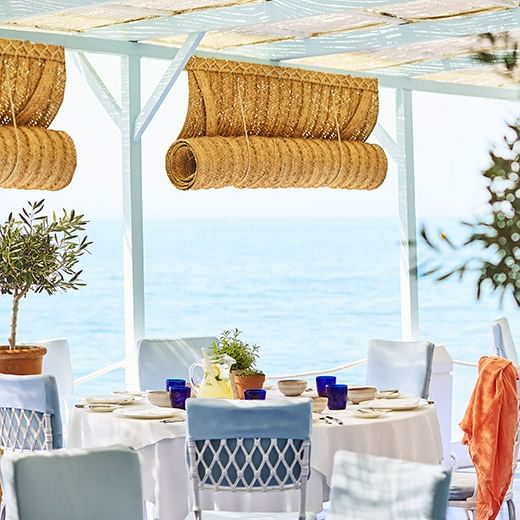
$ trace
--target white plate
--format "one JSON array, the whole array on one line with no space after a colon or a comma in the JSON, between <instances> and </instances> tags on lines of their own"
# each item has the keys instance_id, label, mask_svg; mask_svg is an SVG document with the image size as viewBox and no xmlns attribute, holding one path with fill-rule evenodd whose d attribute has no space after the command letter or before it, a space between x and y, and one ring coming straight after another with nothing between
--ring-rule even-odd
<instances>
[{"instance_id":1,"label":"white plate","mask_svg":"<svg viewBox=\"0 0 520 520\"><path fill-rule=\"evenodd\" d=\"M379 399L397 399L402 397L402 394L398 391L394 392L384 391L380 391L376 393L376 398Z\"/></svg>"},{"instance_id":2,"label":"white plate","mask_svg":"<svg viewBox=\"0 0 520 520\"><path fill-rule=\"evenodd\" d=\"M387 411L379 410L381 411L375 410L370 410L362 411L358 409L356 409L352 411L352 415L358 418L362 418L369 419L377 418L385 416L387 413Z\"/></svg>"},{"instance_id":3,"label":"white plate","mask_svg":"<svg viewBox=\"0 0 520 520\"><path fill-rule=\"evenodd\" d=\"M398 399L394 399L390 400L386 399L378 399L360 402L360 407L366 408L400 410L410 410L422 407L428 404L426 400L417 398L402 398Z\"/></svg>"},{"instance_id":4,"label":"white plate","mask_svg":"<svg viewBox=\"0 0 520 520\"><path fill-rule=\"evenodd\" d=\"M118 396L122 395L127 396L132 396L139 399L140 398L146 397L146 392L132 392L124 390L117 390L112 392Z\"/></svg>"},{"instance_id":5,"label":"white plate","mask_svg":"<svg viewBox=\"0 0 520 520\"><path fill-rule=\"evenodd\" d=\"M121 405L130 404L134 403L137 399L135 396L124 394L113 394L111 395L99 395L89 396L85 398L86 403L91 404L102 404Z\"/></svg>"},{"instance_id":6,"label":"white plate","mask_svg":"<svg viewBox=\"0 0 520 520\"><path fill-rule=\"evenodd\" d=\"M85 406L85 409L89 411L89 412L100 413L108 413L120 408L120 405L106 404L90 404Z\"/></svg>"},{"instance_id":7,"label":"white plate","mask_svg":"<svg viewBox=\"0 0 520 520\"><path fill-rule=\"evenodd\" d=\"M141 408L135 407L129 408L120 408L113 413L124 418L146 419L166 419L177 415L184 416L184 411L177 409L170 409L159 407L145 407Z\"/></svg>"}]
</instances>

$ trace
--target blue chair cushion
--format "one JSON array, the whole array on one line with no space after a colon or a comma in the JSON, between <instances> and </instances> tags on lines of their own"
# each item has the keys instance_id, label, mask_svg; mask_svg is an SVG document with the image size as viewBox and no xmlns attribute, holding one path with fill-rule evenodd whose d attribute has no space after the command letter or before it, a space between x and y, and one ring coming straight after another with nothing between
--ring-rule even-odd
<instances>
[{"instance_id":1,"label":"blue chair cushion","mask_svg":"<svg viewBox=\"0 0 520 520\"><path fill-rule=\"evenodd\" d=\"M187 399L187 437L192 440L203 440L245 438L268 438L310 440L312 417L312 408L310 400L302 399L291 401L280 400L258 401L246 401L215 399Z\"/></svg>"}]
</instances>

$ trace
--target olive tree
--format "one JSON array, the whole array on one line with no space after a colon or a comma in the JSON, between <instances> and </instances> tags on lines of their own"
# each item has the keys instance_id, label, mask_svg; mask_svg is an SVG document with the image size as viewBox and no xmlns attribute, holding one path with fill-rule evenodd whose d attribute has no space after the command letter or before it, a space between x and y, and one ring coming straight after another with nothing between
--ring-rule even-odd
<instances>
[{"instance_id":1,"label":"olive tree","mask_svg":"<svg viewBox=\"0 0 520 520\"><path fill-rule=\"evenodd\" d=\"M77 268L79 258L87 251L90 244L86 235L82 235L87 222L82 215L64 210L59 216L54 213L50 216L44 214L44 200L27 204L17 216L10 214L5 222L0 225L0 294L12 296L12 310L8 343L10 349L15 349L18 314L20 302L31 292L53 294L59 291L75 290L86 284L79 279L82 271Z\"/></svg>"}]
</instances>

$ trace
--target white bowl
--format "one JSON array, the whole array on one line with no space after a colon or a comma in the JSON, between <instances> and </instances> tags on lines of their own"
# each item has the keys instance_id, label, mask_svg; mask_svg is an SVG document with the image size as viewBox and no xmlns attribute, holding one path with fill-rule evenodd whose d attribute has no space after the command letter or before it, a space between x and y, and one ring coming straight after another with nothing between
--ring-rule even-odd
<instances>
[{"instance_id":1,"label":"white bowl","mask_svg":"<svg viewBox=\"0 0 520 520\"><path fill-rule=\"evenodd\" d=\"M351 386L348 390L348 398L352 403L357 404L363 401L367 400L371 400L375 398L377 391L377 387L367 386Z\"/></svg>"},{"instance_id":2,"label":"white bowl","mask_svg":"<svg viewBox=\"0 0 520 520\"><path fill-rule=\"evenodd\" d=\"M305 391L307 387L307 381L303 380L292 380L286 379L288 380L278 380L278 388L282 394L288 397L292 397L301 395Z\"/></svg>"},{"instance_id":3,"label":"white bowl","mask_svg":"<svg viewBox=\"0 0 520 520\"><path fill-rule=\"evenodd\" d=\"M321 397L317 396L318 397L312 397L312 412L314 413L318 413L318 414L323 412L327 406L329 400L325 397Z\"/></svg>"},{"instance_id":4,"label":"white bowl","mask_svg":"<svg viewBox=\"0 0 520 520\"><path fill-rule=\"evenodd\" d=\"M154 391L148 391L147 394L149 400L152 405L162 407L166 407L171 408L170 393L167 391L159 390Z\"/></svg>"}]
</instances>

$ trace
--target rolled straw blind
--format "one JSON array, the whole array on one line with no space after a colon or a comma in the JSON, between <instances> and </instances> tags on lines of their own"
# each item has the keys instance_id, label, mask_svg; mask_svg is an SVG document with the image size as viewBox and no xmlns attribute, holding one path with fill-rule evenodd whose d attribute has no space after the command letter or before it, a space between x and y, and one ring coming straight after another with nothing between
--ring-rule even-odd
<instances>
[{"instance_id":1,"label":"rolled straw blind","mask_svg":"<svg viewBox=\"0 0 520 520\"><path fill-rule=\"evenodd\" d=\"M26 41L0 40L0 187L9 188L55 190L62 189L70 183L76 166L76 150L72 140L65 132L46 129L57 114L63 100L66 76L64 51L62 47L35 44Z\"/></svg>"},{"instance_id":2,"label":"rolled straw blind","mask_svg":"<svg viewBox=\"0 0 520 520\"><path fill-rule=\"evenodd\" d=\"M374 189L381 185L386 175L387 161L384 152L379 146L365 143L377 120L378 108L377 80L322 73L298 69L192 57L187 66L189 82L189 107L185 123L177 141L172 144L166 156L166 167L169 178L176 187L184 190L234 186L240 188L325 187L353 189Z\"/></svg>"}]
</instances>

